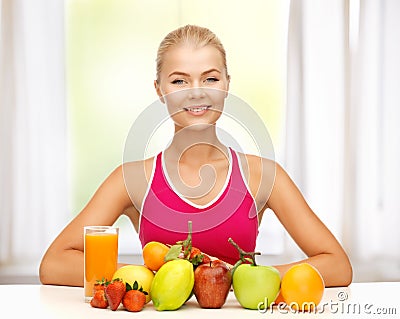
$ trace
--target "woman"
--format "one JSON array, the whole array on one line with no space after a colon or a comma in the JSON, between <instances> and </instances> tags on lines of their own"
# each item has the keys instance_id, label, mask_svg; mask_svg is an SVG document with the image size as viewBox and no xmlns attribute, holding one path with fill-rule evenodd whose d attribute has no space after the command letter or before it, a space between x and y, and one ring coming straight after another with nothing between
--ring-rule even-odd
<instances>
[{"instance_id":1,"label":"woman","mask_svg":"<svg viewBox=\"0 0 400 319\"><path fill-rule=\"evenodd\" d=\"M166 106L175 126L174 137L166 149L153 158L127 163L115 169L102 184L84 209L70 222L49 247L40 265L40 279L42 283L78 286L83 286L83 237L82 230L85 225L111 225L123 214L128 215L139 235L142 245L152 240L172 244L186 237L187 221L193 220L193 245L210 255L232 264L238 256L237 251L226 241L230 236L246 251L254 250L259 226L264 212L267 208L271 209L297 244L308 257L295 263L306 261L315 266L323 276L326 286L346 286L352 281L352 268L346 253L332 234L309 207L300 192L283 168L275 162L257 156L240 153L224 145L217 137L215 124L221 114L229 87L230 77L228 73L224 48L217 37L209 29L188 25L168 33L160 45L157 57L157 78L154 83L159 98ZM282 275L292 264L275 265Z\"/></svg>"}]
</instances>

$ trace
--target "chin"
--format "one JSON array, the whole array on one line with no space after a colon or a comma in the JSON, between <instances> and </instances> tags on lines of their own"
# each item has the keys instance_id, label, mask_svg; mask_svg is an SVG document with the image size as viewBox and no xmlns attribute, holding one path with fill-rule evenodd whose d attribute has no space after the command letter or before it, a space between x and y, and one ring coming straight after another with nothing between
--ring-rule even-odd
<instances>
[{"instance_id":1,"label":"chin","mask_svg":"<svg viewBox=\"0 0 400 319\"><path fill-rule=\"evenodd\" d=\"M211 116L205 116L193 118L189 118L183 114L179 114L179 116L175 115L173 118L176 127L180 130L184 129L188 132L195 132L202 131L210 129L215 129L215 125L218 118L214 116L210 117Z\"/></svg>"}]
</instances>

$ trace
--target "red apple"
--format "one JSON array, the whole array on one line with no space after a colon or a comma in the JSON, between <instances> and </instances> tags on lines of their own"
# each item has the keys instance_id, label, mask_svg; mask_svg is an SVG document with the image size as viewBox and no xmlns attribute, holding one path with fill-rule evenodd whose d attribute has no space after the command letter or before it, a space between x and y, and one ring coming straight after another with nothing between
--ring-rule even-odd
<instances>
[{"instance_id":1,"label":"red apple","mask_svg":"<svg viewBox=\"0 0 400 319\"><path fill-rule=\"evenodd\" d=\"M225 302L231 286L232 280L232 275L228 266L222 260L214 260L208 263L199 265L194 272L194 288L193 288L195 296L199 304L203 308L221 308Z\"/></svg>"}]
</instances>

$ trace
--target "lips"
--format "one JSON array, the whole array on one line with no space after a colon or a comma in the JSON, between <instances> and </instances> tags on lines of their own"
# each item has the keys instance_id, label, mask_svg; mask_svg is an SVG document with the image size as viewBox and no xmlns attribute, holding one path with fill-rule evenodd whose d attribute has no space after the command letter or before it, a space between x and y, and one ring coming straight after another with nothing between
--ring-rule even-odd
<instances>
[{"instance_id":1,"label":"lips","mask_svg":"<svg viewBox=\"0 0 400 319\"><path fill-rule=\"evenodd\" d=\"M212 105L200 105L198 106L192 106L184 107L184 110L194 115L201 115L205 113L211 106Z\"/></svg>"}]
</instances>

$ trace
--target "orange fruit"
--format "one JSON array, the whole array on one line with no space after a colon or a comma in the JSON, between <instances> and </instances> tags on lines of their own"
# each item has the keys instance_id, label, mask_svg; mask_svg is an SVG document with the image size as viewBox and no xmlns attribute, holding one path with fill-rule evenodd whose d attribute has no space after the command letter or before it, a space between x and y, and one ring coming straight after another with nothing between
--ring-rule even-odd
<instances>
[{"instance_id":1,"label":"orange fruit","mask_svg":"<svg viewBox=\"0 0 400 319\"><path fill-rule=\"evenodd\" d=\"M284 300L289 307L301 311L308 311L313 310L318 306L323 296L325 285L322 276L316 268L307 263L300 263L302 264L297 264L289 268L282 278L281 285L281 293Z\"/></svg>"},{"instance_id":2,"label":"orange fruit","mask_svg":"<svg viewBox=\"0 0 400 319\"><path fill-rule=\"evenodd\" d=\"M282 303L285 303L285 301L282 295L282 291L280 291L274 302L275 305L278 305Z\"/></svg>"},{"instance_id":3,"label":"orange fruit","mask_svg":"<svg viewBox=\"0 0 400 319\"><path fill-rule=\"evenodd\" d=\"M142 251L144 263L150 270L154 271L158 271L158 270L165 262L164 258L168 251L169 251L169 247L166 245L162 243L155 241L150 241L152 242L149 242L143 247Z\"/></svg>"}]
</instances>

